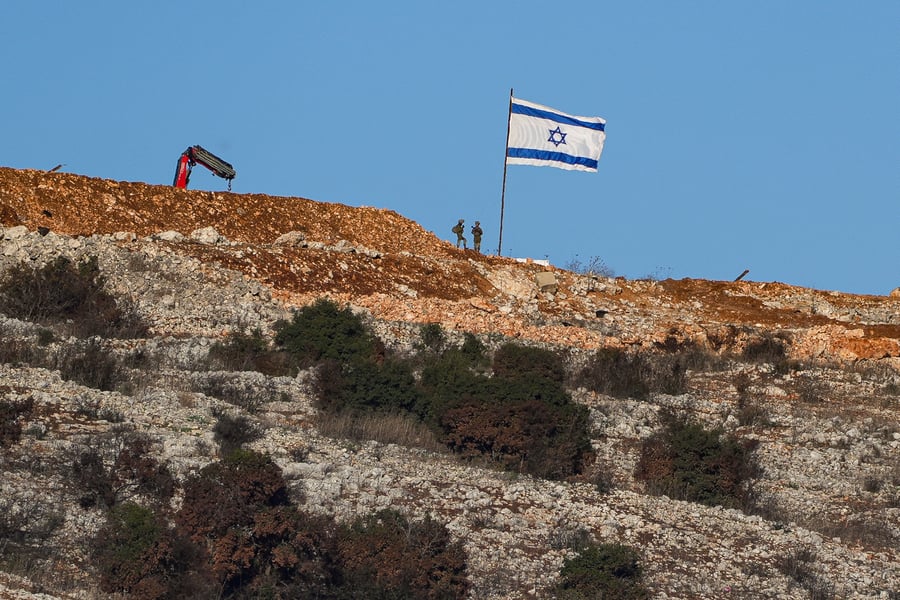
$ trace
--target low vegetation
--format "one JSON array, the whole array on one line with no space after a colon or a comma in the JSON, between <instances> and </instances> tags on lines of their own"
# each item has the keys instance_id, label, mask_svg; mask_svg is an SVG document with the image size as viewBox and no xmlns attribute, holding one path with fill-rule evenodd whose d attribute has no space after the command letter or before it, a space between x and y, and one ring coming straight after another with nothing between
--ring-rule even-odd
<instances>
[{"instance_id":1,"label":"low vegetation","mask_svg":"<svg viewBox=\"0 0 900 600\"><path fill-rule=\"evenodd\" d=\"M182 507L174 515L126 502L108 511L105 524L96 537L94 557L100 576L100 588L106 592L125 592L129 598L318 598L339 600L346 598L447 599L464 597L470 586L467 574L466 557L460 542L453 542L445 526L431 519L411 520L397 511L386 510L340 525L327 518L307 513L289 499L281 470L268 456L238 449L226 457L207 466L184 484Z\"/></svg>"},{"instance_id":2,"label":"low vegetation","mask_svg":"<svg viewBox=\"0 0 900 600\"><path fill-rule=\"evenodd\" d=\"M556 350L513 343L499 344L490 352L475 335L450 336L437 324L422 325L414 352L399 354L387 349L358 314L322 299L276 324L274 337L257 330L231 333L210 348L201 373L190 379L190 392L228 403L227 409L213 408L212 438L219 458L180 482L156 458L158 441L123 422L74 443L66 467L69 492L81 508L101 515L105 523L93 543L92 559L101 590L134 598L459 598L471 589L463 547L437 519L387 510L340 522L304 511L272 457L249 449L264 434L265 405L279 397L273 377L311 373L317 415L309 421L324 435L415 447L452 454L462 460L546 479L592 482L601 493L613 488L612 478L596 469L589 409L573 400L568 389L577 386L617 399L647 400L658 394L683 395L689 390L692 372L721 368L722 358L674 335L647 351L597 350L577 372L569 372L570 357ZM0 280L0 312L39 324L27 339L0 339L0 362L55 368L63 378L99 390L122 390L129 382L126 364L104 338L139 334L141 321L105 292L95 259L77 265L62 259L39 269L18 268ZM678 414L665 413L656 432L643 440L633 475L652 494L764 514L753 484L759 473L752 442ZM569 551L554 592L557 598L648 598L638 550L628 546L595 543L586 530L559 531L550 544ZM730 358L740 367L730 381L736 393L734 414L740 427L771 427L771 418L748 373L758 365L770 380L798 366L788 362L789 337L761 334ZM0 564L21 556L23 570L46 557L33 550L54 536L64 517L38 502L24 514L25 501L0 502ZM833 597L833 586L814 571L815 555L797 553L780 557L776 568L819 599ZM0 393L0 451L22 442L25 423L34 416L34 398L6 399ZM888 548L897 541L888 528L869 522L847 520L842 529L809 523L804 526L873 548ZM806 371L783 385L802 404L819 405L830 390ZM116 411L73 398L75 420L123 421ZM888 502L900 476L861 481L861 492ZM47 296L31 302L9 300L27 284ZM878 393L896 402L895 380L878 379ZM83 310L106 316L90 325L72 325L85 317ZM52 283L60 287L51 294L41 290ZM269 378L235 371L255 371ZM77 337L99 331L99 337Z\"/></svg>"},{"instance_id":3,"label":"low vegetation","mask_svg":"<svg viewBox=\"0 0 900 600\"><path fill-rule=\"evenodd\" d=\"M753 453L754 445L741 442L719 430L709 430L698 424L670 414L664 416L662 429L644 441L641 448L640 457L634 473L636 479L643 482L650 493L701 503L710 506L723 506L731 508L748 508L753 498L752 489L753 479L758 476L758 467Z\"/></svg>"},{"instance_id":4,"label":"low vegetation","mask_svg":"<svg viewBox=\"0 0 900 600\"><path fill-rule=\"evenodd\" d=\"M406 415L416 417L429 426L443 445L462 457L489 460L505 468L544 477L562 479L580 474L592 458L586 409L572 401L563 385L565 374L563 357L551 351L511 344L498 348L491 363L477 339L466 337L463 344L435 351L443 337L442 331L427 329L432 352L416 361L390 355L368 334L362 321L348 310L341 311L321 301L293 316L289 339L304 340L302 345L290 342L282 330L280 343L301 353L304 360L317 360L317 406L327 413ZM318 329L323 327L341 333L330 337ZM316 318L298 314L310 310ZM422 364L417 376L413 368Z\"/></svg>"},{"instance_id":5,"label":"low vegetation","mask_svg":"<svg viewBox=\"0 0 900 600\"><path fill-rule=\"evenodd\" d=\"M566 560L560 572L560 581L557 587L556 596L559 600L586 600L600 598L613 598L625 600L647 599L651 596L643 584L639 553L635 549L628 546L616 544L598 544L590 543L581 549L575 557Z\"/></svg>"},{"instance_id":6,"label":"low vegetation","mask_svg":"<svg viewBox=\"0 0 900 600\"><path fill-rule=\"evenodd\" d=\"M24 263L10 267L0 281L0 312L12 317L45 325L71 328L73 334L79 337L100 336L114 338L134 338L146 336L148 328L127 299L115 297L104 289L105 280L100 272L97 257L89 257L77 263L64 256L60 256L40 267L35 267Z\"/></svg>"}]
</instances>

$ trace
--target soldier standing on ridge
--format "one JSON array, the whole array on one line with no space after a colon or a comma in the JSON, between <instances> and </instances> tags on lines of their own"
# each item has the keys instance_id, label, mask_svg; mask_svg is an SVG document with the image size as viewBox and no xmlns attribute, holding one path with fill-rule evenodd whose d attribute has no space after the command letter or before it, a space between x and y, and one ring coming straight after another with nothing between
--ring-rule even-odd
<instances>
[{"instance_id":1,"label":"soldier standing on ridge","mask_svg":"<svg viewBox=\"0 0 900 600\"><path fill-rule=\"evenodd\" d=\"M480 248L483 231L480 225L480 221L475 221L475 225L471 227L471 232L473 236L473 241L474 249L480 252Z\"/></svg>"},{"instance_id":2,"label":"soldier standing on ridge","mask_svg":"<svg viewBox=\"0 0 900 600\"><path fill-rule=\"evenodd\" d=\"M451 231L457 235L457 240L456 247L459 248L461 242L463 244L463 248L467 250L467 244L466 240L464 236L464 219L459 219L458 224L453 227Z\"/></svg>"}]
</instances>

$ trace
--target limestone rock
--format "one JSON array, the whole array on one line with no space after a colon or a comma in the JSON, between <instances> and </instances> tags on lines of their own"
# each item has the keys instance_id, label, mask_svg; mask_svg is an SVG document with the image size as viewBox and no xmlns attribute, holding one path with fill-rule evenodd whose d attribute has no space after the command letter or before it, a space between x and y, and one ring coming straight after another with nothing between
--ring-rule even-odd
<instances>
[{"instance_id":1,"label":"limestone rock","mask_svg":"<svg viewBox=\"0 0 900 600\"><path fill-rule=\"evenodd\" d=\"M226 243L229 241L223 236L213 227L207 227L195 230L190 235L191 239L200 243L213 245Z\"/></svg>"}]
</instances>

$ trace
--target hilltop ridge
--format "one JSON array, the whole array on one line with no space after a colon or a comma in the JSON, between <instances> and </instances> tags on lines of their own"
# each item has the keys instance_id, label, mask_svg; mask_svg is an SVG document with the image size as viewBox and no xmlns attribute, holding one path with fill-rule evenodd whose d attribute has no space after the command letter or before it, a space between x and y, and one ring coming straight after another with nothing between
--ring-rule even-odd
<instances>
[{"instance_id":1,"label":"hilltop ridge","mask_svg":"<svg viewBox=\"0 0 900 600\"><path fill-rule=\"evenodd\" d=\"M728 282L693 279L653 281L593 276L459 249L392 210L319 202L307 199L180 189L168 186L112 181L64 173L0 168L0 227L45 228L60 235L85 236L130 232L137 240L175 230L189 243L169 243L171 251L238 271L270 288L275 296L297 306L323 295L366 308L376 317L388 320L441 323L450 328L480 333L488 332L591 349L604 345L648 345L673 336L700 341L731 336L730 327L791 331L796 336L791 350L797 357L830 360L885 359L900 365L900 297L867 296L802 288L779 282ZM197 243L189 234L210 228L221 237L214 243ZM542 291L535 280L538 273L552 272L553 286Z\"/></svg>"}]
</instances>

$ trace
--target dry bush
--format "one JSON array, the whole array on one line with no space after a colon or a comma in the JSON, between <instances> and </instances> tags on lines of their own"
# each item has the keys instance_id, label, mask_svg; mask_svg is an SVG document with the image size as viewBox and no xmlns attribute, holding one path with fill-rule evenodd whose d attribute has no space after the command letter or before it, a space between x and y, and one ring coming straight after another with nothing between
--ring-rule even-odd
<instances>
[{"instance_id":1,"label":"dry bush","mask_svg":"<svg viewBox=\"0 0 900 600\"><path fill-rule=\"evenodd\" d=\"M385 444L395 444L408 447L421 448L433 452L446 452L446 448L437 438L433 431L419 419L409 414L382 414L336 413L321 412L317 418L316 425L320 433L330 437L348 439L359 442L372 440Z\"/></svg>"},{"instance_id":2,"label":"dry bush","mask_svg":"<svg viewBox=\"0 0 900 600\"><path fill-rule=\"evenodd\" d=\"M687 380L686 375L688 359L677 354L655 352L631 353L615 348L600 348L587 364L574 378L574 385L618 398L647 399L651 393L661 393L676 395L684 393L687 389ZM687 355L692 365L697 359L692 355Z\"/></svg>"},{"instance_id":3,"label":"dry bush","mask_svg":"<svg viewBox=\"0 0 900 600\"><path fill-rule=\"evenodd\" d=\"M208 353L208 360L213 367L231 371L256 371L271 376L282 376L294 374L296 370L289 355L285 352L271 348L268 340L263 337L261 332L258 328L249 333L237 331L229 334L224 341L218 341L211 346Z\"/></svg>"},{"instance_id":4,"label":"dry bush","mask_svg":"<svg viewBox=\"0 0 900 600\"><path fill-rule=\"evenodd\" d=\"M0 312L16 318L46 324L68 324L74 334L83 337L97 336L121 338L145 337L149 327L137 313L133 304L127 298L117 299L104 290L104 281L95 256L88 257L76 264L66 257L59 256L42 267L36 268L24 263L11 267L0 281Z\"/></svg>"},{"instance_id":5,"label":"dry bush","mask_svg":"<svg viewBox=\"0 0 900 600\"><path fill-rule=\"evenodd\" d=\"M737 418L740 425L746 427L758 426L763 427L767 427L772 424L769 412L764 403L752 397L750 393L750 377L745 373L738 373L734 377L732 382L738 394L737 403Z\"/></svg>"},{"instance_id":6,"label":"dry bush","mask_svg":"<svg viewBox=\"0 0 900 600\"><path fill-rule=\"evenodd\" d=\"M79 503L84 507L99 505L109 507L139 497L158 502L165 502L174 494L175 481L167 465L156 460L151 453L157 442L145 433L135 431L128 425L115 425L111 431L85 440L85 445L73 451L74 455L70 460L71 470L69 474L80 493Z\"/></svg>"},{"instance_id":7,"label":"dry bush","mask_svg":"<svg viewBox=\"0 0 900 600\"><path fill-rule=\"evenodd\" d=\"M805 404L820 404L825 401L829 391L828 384L818 378L802 376L797 378L794 387L799 401Z\"/></svg>"},{"instance_id":8,"label":"dry bush","mask_svg":"<svg viewBox=\"0 0 900 600\"><path fill-rule=\"evenodd\" d=\"M46 358L44 353L30 340L17 338L0 334L0 363L10 364L16 366L41 364Z\"/></svg>"},{"instance_id":9,"label":"dry bush","mask_svg":"<svg viewBox=\"0 0 900 600\"><path fill-rule=\"evenodd\" d=\"M0 498L0 570L11 571L28 577L36 567L57 549L49 541L64 523L64 516L59 506L42 496L19 497L15 492L5 492Z\"/></svg>"},{"instance_id":10,"label":"dry bush","mask_svg":"<svg viewBox=\"0 0 900 600\"><path fill-rule=\"evenodd\" d=\"M813 565L816 558L816 552L809 548L801 547L786 555L782 555L776 559L776 566L780 572L787 576L809 592L811 600L829 600L835 597L834 585L816 573Z\"/></svg>"},{"instance_id":11,"label":"dry bush","mask_svg":"<svg viewBox=\"0 0 900 600\"><path fill-rule=\"evenodd\" d=\"M79 340L74 343L62 346L55 359L55 365L63 379L74 381L84 386L105 391L112 391L122 379L122 373L117 359L104 345L97 337L86 340Z\"/></svg>"},{"instance_id":12,"label":"dry bush","mask_svg":"<svg viewBox=\"0 0 900 600\"><path fill-rule=\"evenodd\" d=\"M445 526L429 517L419 521L411 521L399 512L392 510L383 510L372 515L358 518L339 532L338 545L346 582L345 587L359 598L402 598L434 600L466 597L470 584L467 575L466 557L461 541L454 542Z\"/></svg>"},{"instance_id":13,"label":"dry bush","mask_svg":"<svg viewBox=\"0 0 900 600\"><path fill-rule=\"evenodd\" d=\"M791 363L788 357L788 351L791 339L785 334L780 332L774 333L766 331L748 340L741 352L740 358L746 362L758 364L770 364L776 373L785 375L791 368Z\"/></svg>"},{"instance_id":14,"label":"dry bush","mask_svg":"<svg viewBox=\"0 0 900 600\"><path fill-rule=\"evenodd\" d=\"M268 378L263 382L248 381L238 374L219 372L215 372L202 375L193 386L195 391L218 399L240 408L250 413L257 413L263 405L276 399L277 395L275 382Z\"/></svg>"}]
</instances>

